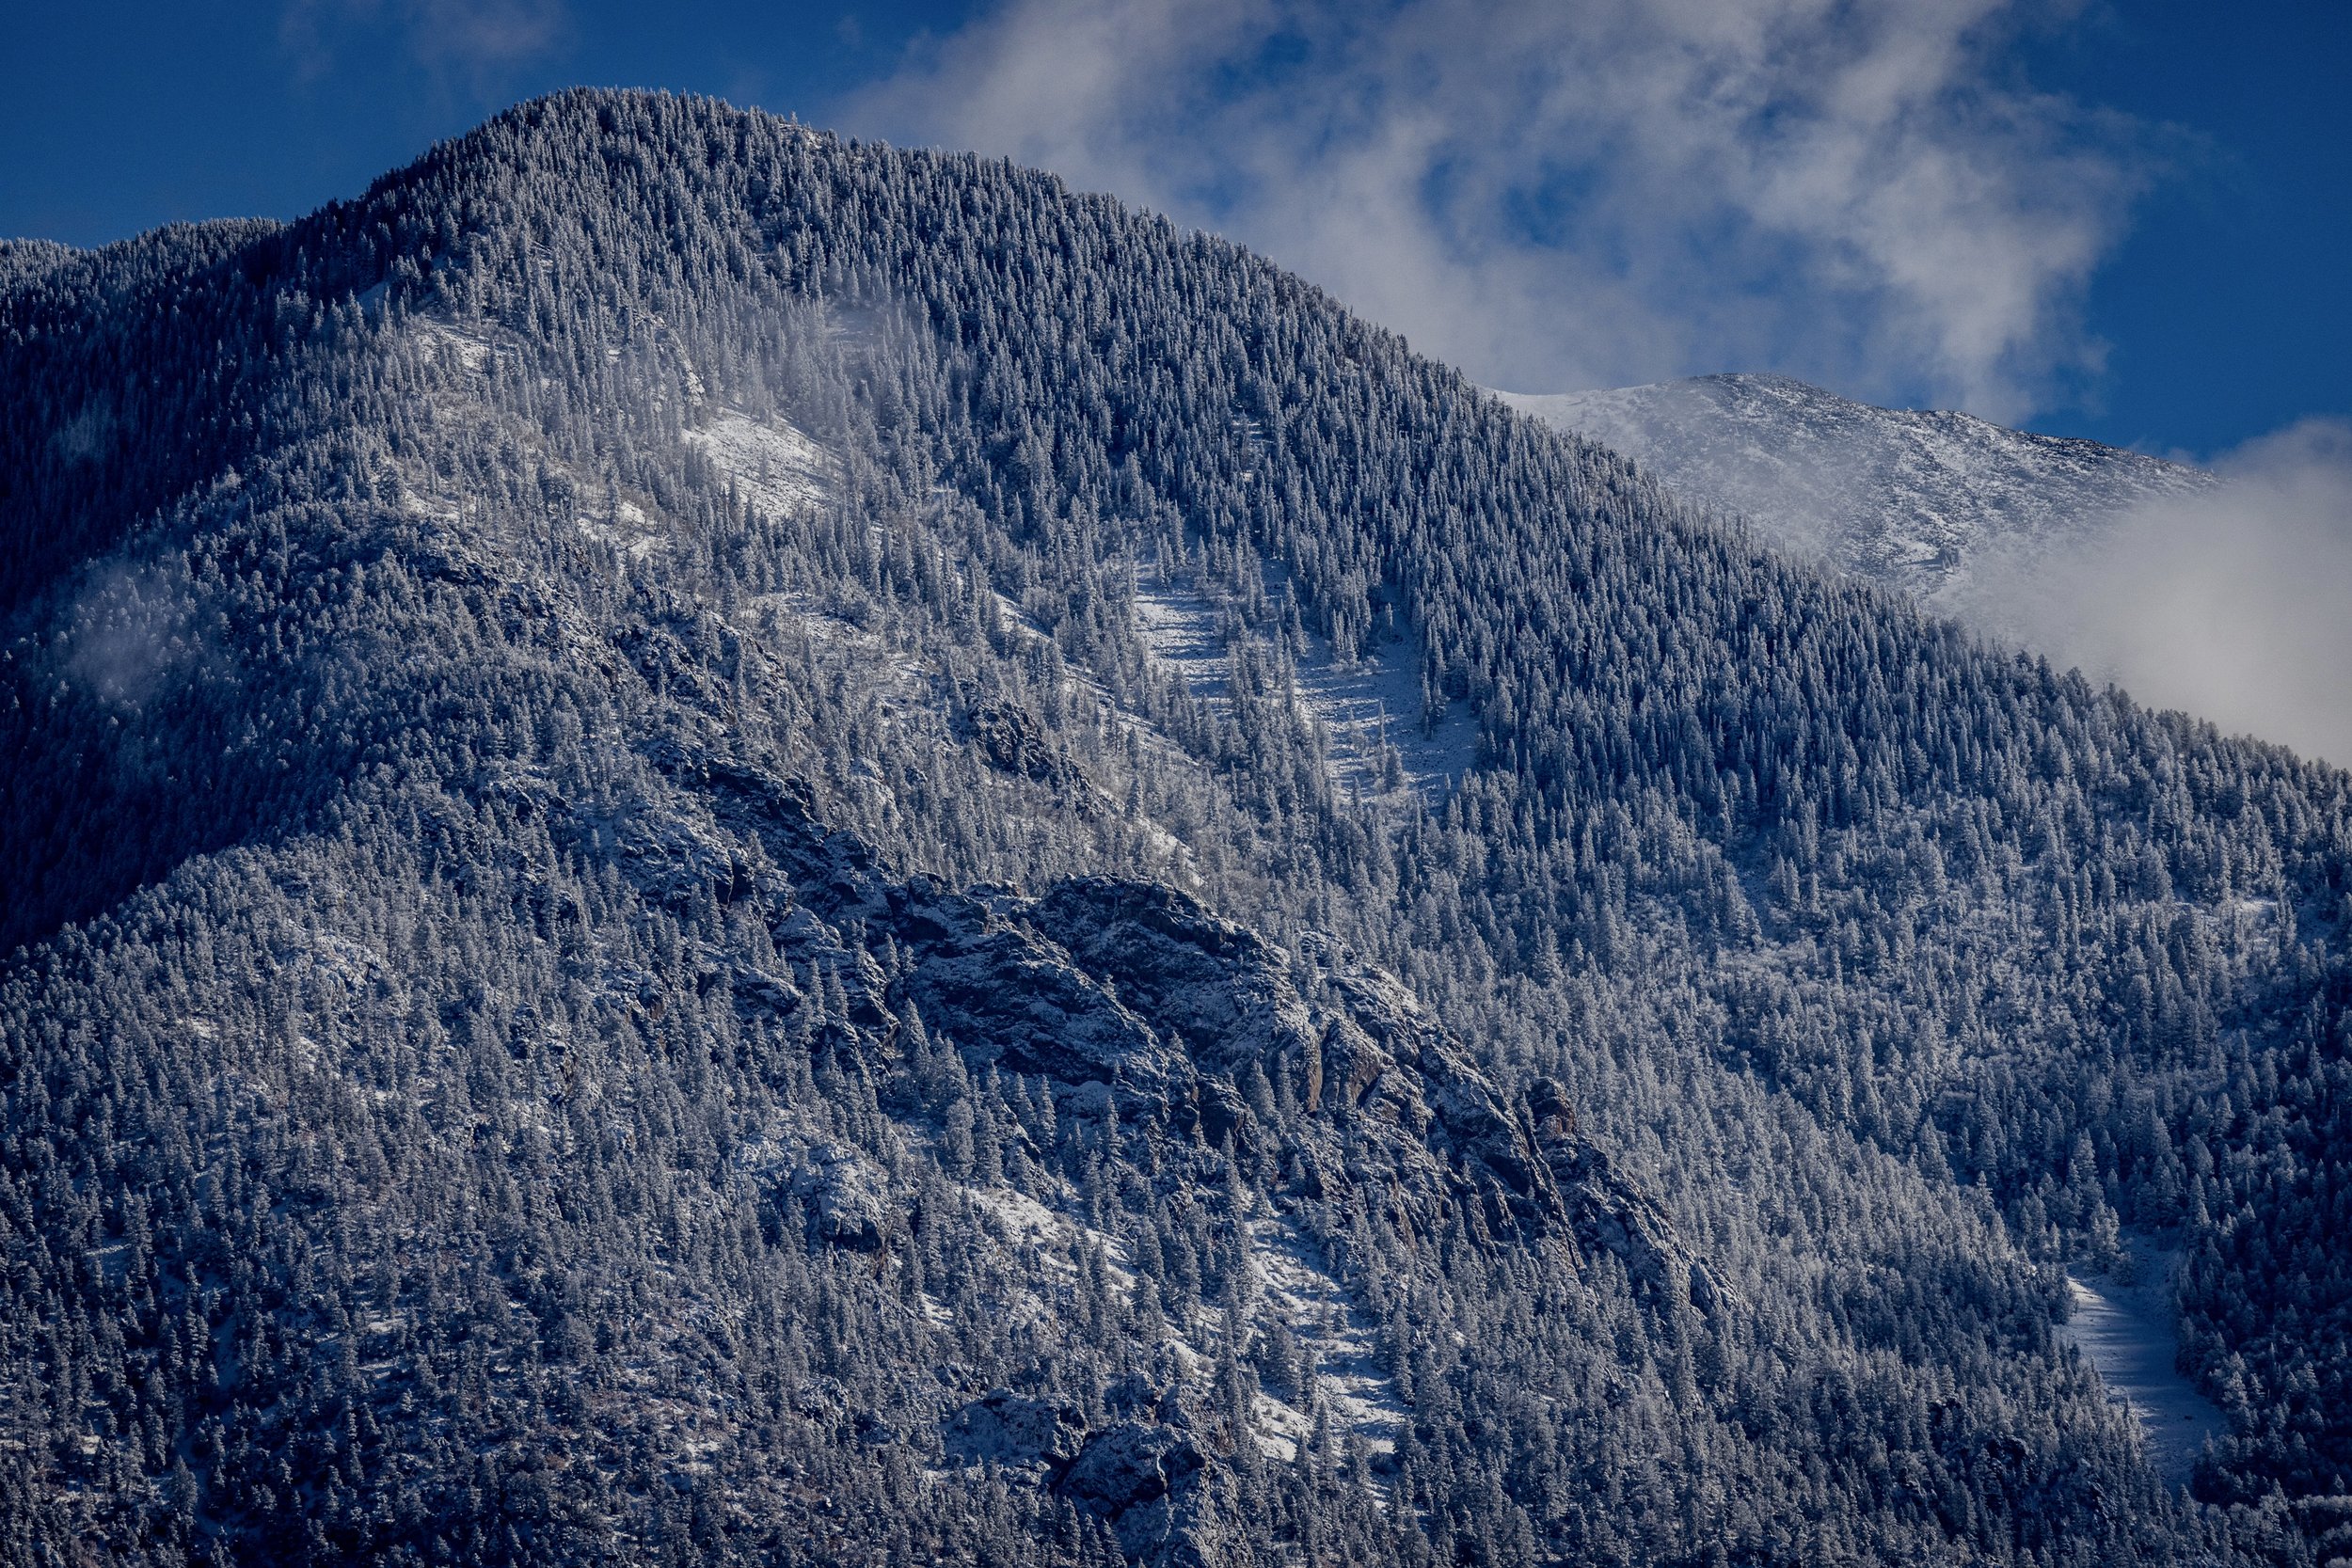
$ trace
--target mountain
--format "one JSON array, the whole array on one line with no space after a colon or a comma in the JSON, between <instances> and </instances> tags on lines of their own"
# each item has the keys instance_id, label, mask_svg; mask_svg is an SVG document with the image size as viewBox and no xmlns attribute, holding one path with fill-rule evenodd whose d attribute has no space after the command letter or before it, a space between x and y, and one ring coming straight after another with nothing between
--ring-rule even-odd
<instances>
[{"instance_id":1,"label":"mountain","mask_svg":"<svg viewBox=\"0 0 2352 1568\"><path fill-rule=\"evenodd\" d=\"M1499 394L1505 402L1558 429L1581 435L1629 455L1694 501L1747 519L1773 545L1947 609L1965 602L1974 573L1993 560L2005 568L2029 570L2035 558L2086 544L2136 505L2201 489L2214 483L2202 470L2096 443L2017 432L1963 413L1898 411L1863 404L1784 376L1726 374L1611 390L1552 395Z\"/></svg>"},{"instance_id":2,"label":"mountain","mask_svg":"<svg viewBox=\"0 0 2352 1568\"><path fill-rule=\"evenodd\" d=\"M1608 450L1543 428L1251 254L1002 162L858 144L703 100L582 90L523 105L303 220L176 228L92 253L12 245L0 286L0 1537L12 1562L2294 1562L2341 1554L2351 1474L2344 1194L2352 1190L2352 778L1995 652L1890 596L1762 553ZM2229 1417L2184 1494L2060 1333L2069 1265L2117 1259L2127 1232L2178 1248L2183 1364Z\"/></svg>"}]
</instances>

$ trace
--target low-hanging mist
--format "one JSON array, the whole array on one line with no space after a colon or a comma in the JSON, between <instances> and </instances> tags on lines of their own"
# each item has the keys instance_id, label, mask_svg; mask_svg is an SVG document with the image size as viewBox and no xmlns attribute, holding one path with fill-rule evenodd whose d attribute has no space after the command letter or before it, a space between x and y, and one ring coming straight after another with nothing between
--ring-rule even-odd
<instances>
[{"instance_id":1,"label":"low-hanging mist","mask_svg":"<svg viewBox=\"0 0 2352 1568\"><path fill-rule=\"evenodd\" d=\"M2030 562L1989 562L1955 607L1974 625L2010 637L2155 705L2184 709L2233 733L2247 733L2341 763L2352 760L2352 615L2345 614L2346 585L2352 583L2352 424L2312 420L2246 446L2220 464L2222 483L2150 499L2074 546Z\"/></svg>"}]
</instances>

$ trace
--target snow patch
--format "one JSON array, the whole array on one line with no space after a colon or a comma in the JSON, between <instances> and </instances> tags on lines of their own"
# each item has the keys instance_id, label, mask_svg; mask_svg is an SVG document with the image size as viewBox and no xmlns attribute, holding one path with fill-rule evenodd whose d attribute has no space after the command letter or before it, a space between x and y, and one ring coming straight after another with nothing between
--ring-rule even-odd
<instances>
[{"instance_id":1,"label":"snow patch","mask_svg":"<svg viewBox=\"0 0 2352 1568\"><path fill-rule=\"evenodd\" d=\"M1302 716L1320 728L1329 745L1325 768L1336 786L1375 798L1404 789L1427 794L1448 790L1475 764L1476 722L1464 704L1450 704L1435 724L1424 728L1420 686L1422 645L1414 636L1399 637L1361 657L1342 661L1326 638L1308 630L1287 665L1272 640L1248 627L1234 607L1219 604L1196 586L1164 577L1150 563L1137 566L1135 600L1138 627L1153 657L1182 677L1190 694L1220 709L1231 705L1236 657L1243 655L1278 683L1287 677L1285 695ZM1279 563L1259 563L1269 592L1278 598L1289 589L1288 574ZM1396 767L1385 766L1392 751Z\"/></svg>"},{"instance_id":2,"label":"snow patch","mask_svg":"<svg viewBox=\"0 0 2352 1568\"><path fill-rule=\"evenodd\" d=\"M2179 1255L2133 1237L2128 1242L2132 1262L2127 1280L2107 1276L2089 1281L2069 1273L2070 1318L2057 1328L2061 1339L2077 1350L2096 1368L2110 1398L2133 1411L2146 1434L2150 1463L2168 1482L2185 1483L2207 1438L2226 1432L2226 1418L2174 1367L2178 1345L2174 1309Z\"/></svg>"},{"instance_id":3,"label":"snow patch","mask_svg":"<svg viewBox=\"0 0 2352 1568\"><path fill-rule=\"evenodd\" d=\"M575 518L575 524L585 536L637 562L644 561L664 543L667 537L649 512L627 497L619 497L603 517L583 514Z\"/></svg>"},{"instance_id":4,"label":"snow patch","mask_svg":"<svg viewBox=\"0 0 2352 1568\"><path fill-rule=\"evenodd\" d=\"M1327 1408L1334 1430L1357 1433L1373 1453L1391 1453L1408 1414L1381 1361L1373 1323L1347 1290L1328 1272L1311 1243L1286 1220L1272 1217L1255 1219L1248 1225L1254 1264L1266 1303L1311 1355L1316 1369L1315 1394ZM1269 1399L1275 1409L1261 1412L1264 1438L1285 1446L1284 1458L1295 1454L1297 1439L1312 1427L1310 1418L1288 1405Z\"/></svg>"},{"instance_id":5,"label":"snow patch","mask_svg":"<svg viewBox=\"0 0 2352 1568\"><path fill-rule=\"evenodd\" d=\"M488 338L444 322L429 319L420 319L415 329L429 343L445 351L453 352L467 371L480 372L486 365L496 346Z\"/></svg>"},{"instance_id":6,"label":"snow patch","mask_svg":"<svg viewBox=\"0 0 2352 1568\"><path fill-rule=\"evenodd\" d=\"M828 493L836 466L834 457L804 433L783 420L757 420L733 407L715 410L703 426L684 433L687 444L704 454L732 480L755 509L777 516L795 516L820 502Z\"/></svg>"}]
</instances>

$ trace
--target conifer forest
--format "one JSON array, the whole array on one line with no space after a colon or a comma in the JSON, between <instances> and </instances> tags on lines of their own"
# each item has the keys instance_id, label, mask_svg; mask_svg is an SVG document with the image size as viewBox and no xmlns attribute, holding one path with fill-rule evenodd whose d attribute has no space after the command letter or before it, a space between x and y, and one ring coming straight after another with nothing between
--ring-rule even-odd
<instances>
[{"instance_id":1,"label":"conifer forest","mask_svg":"<svg viewBox=\"0 0 2352 1568\"><path fill-rule=\"evenodd\" d=\"M1867 585L1787 561L1605 449L1543 426L1249 252L998 160L868 146L707 100L583 89L527 103L303 220L177 226L94 251L12 241L0 263L0 1565L94 1563L1289 1565L2319 1565L2352 1558L2352 774L2097 688ZM2123 1265L2137 1241L2177 1253L2178 1371L2219 1415L2190 1472L2172 1476L2067 1333L2070 1275Z\"/></svg>"}]
</instances>

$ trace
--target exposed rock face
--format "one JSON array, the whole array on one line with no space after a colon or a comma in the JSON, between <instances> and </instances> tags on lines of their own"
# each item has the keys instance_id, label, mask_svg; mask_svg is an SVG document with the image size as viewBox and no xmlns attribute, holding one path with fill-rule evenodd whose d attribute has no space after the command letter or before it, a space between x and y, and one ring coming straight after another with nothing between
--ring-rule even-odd
<instances>
[{"instance_id":1,"label":"exposed rock face","mask_svg":"<svg viewBox=\"0 0 2352 1568\"><path fill-rule=\"evenodd\" d=\"M887 981L840 934L854 922L893 939L909 960L903 990L935 1036L953 1042L970 1063L1041 1079L1068 1115L1099 1116L1114 1105L1122 1121L1282 1162L1299 1196L1376 1211L1403 1235L1434 1238L1457 1222L1478 1243L1612 1252L1648 1295L1713 1310L1725 1290L1690 1253L1657 1203L1578 1133L1559 1086L1540 1080L1522 1098L1507 1094L1469 1065L1467 1053L1400 981L1315 937L1295 956L1162 884L1101 878L1064 881L1033 899L946 890L921 876L890 881L862 841L817 824L799 787L725 764L676 760L676 770L711 787L723 817L754 833L785 873L794 900L772 925L779 952L839 977L853 1016L883 1020ZM820 1235L837 1246L874 1246L889 1222L850 1162L814 1165L798 1182ZM798 1005L779 981L737 976L738 1002L777 1009ZM1313 1114L1289 1119L1279 1149L1262 1106L1277 1094Z\"/></svg>"},{"instance_id":2,"label":"exposed rock face","mask_svg":"<svg viewBox=\"0 0 2352 1568\"><path fill-rule=\"evenodd\" d=\"M957 1411L942 1427L943 1439L948 1455L969 1465L992 1461L1003 1468L1034 1470L1058 1481L1079 1456L1087 1435L1082 1414L1073 1408L1021 1396L1000 1387Z\"/></svg>"},{"instance_id":3,"label":"exposed rock face","mask_svg":"<svg viewBox=\"0 0 2352 1568\"><path fill-rule=\"evenodd\" d=\"M1092 1436L1057 1488L1077 1508L1107 1522L1129 1558L1183 1568L1219 1561L1227 1555L1202 1522L1213 1515L1200 1495L1225 1482L1223 1472L1208 1469L1208 1457L1190 1435L1164 1425L1125 1420Z\"/></svg>"},{"instance_id":4,"label":"exposed rock face","mask_svg":"<svg viewBox=\"0 0 2352 1568\"><path fill-rule=\"evenodd\" d=\"M831 1244L857 1251L872 1251L882 1246L891 1219L883 1184L853 1151L824 1146L813 1151L809 1162L794 1177L790 1190L806 1204L817 1236Z\"/></svg>"},{"instance_id":5,"label":"exposed rock face","mask_svg":"<svg viewBox=\"0 0 2352 1568\"><path fill-rule=\"evenodd\" d=\"M1192 1118L1174 1117L1211 1142L1258 1151L1269 1134L1252 1105L1277 1085L1322 1117L1295 1123L1283 1152L1304 1168L1311 1196L1384 1205L1409 1234L1433 1235L1454 1212L1480 1240L1538 1240L1564 1232L1565 1211L1545 1175L1526 1117L1465 1065L1458 1050L1395 979L1318 946L1315 956L1297 959L1252 932L1209 915L1181 893L1159 885L1096 879L1062 884L1022 911L1023 917L1166 1036L1173 1036L1192 1074ZM1341 1006L1309 1004L1298 987L1319 981Z\"/></svg>"},{"instance_id":6,"label":"exposed rock face","mask_svg":"<svg viewBox=\"0 0 2352 1568\"><path fill-rule=\"evenodd\" d=\"M863 843L815 824L795 786L713 765L703 775L759 822L759 835L814 908L792 912L778 929L816 942L852 920L887 931L914 958L905 990L934 1032L954 1041L971 1061L1045 1079L1057 1099L1080 1115L1116 1103L1126 1120L1155 1119L1172 1132L1256 1152L1268 1133L1250 1103L1276 1085L1317 1117L1295 1123L1287 1148L1306 1196L1377 1205L1408 1234L1435 1235L1454 1213L1483 1242L1564 1243L1615 1254L1645 1290L1680 1293L1710 1311L1723 1288L1690 1254L1655 1201L1581 1137L1558 1086L1539 1081L1522 1100L1505 1094L1469 1065L1467 1054L1401 982L1315 938L1295 956L1162 884L1100 878L1063 882L1034 899L949 892L920 877L887 882ZM867 1006L879 1011L881 976L861 976L848 950L833 946L832 962L874 990ZM739 991L773 1004L772 990L739 980ZM1302 984L1337 1002L1310 1003Z\"/></svg>"},{"instance_id":7,"label":"exposed rock face","mask_svg":"<svg viewBox=\"0 0 2352 1568\"><path fill-rule=\"evenodd\" d=\"M1529 1089L1528 1100L1545 1163L1571 1209L1576 1238L1589 1251L1609 1251L1621 1260L1637 1286L1652 1299L1672 1300L1684 1293L1700 1311L1711 1314L1721 1307L1737 1306L1738 1295L1690 1252L1655 1201L1633 1180L1614 1170L1607 1152L1575 1136L1573 1113L1558 1085L1540 1079Z\"/></svg>"},{"instance_id":8,"label":"exposed rock face","mask_svg":"<svg viewBox=\"0 0 2352 1568\"><path fill-rule=\"evenodd\" d=\"M1017 918L1007 920L976 897L939 891L918 879L889 898L894 935L919 956L907 990L931 1026L972 1054L1013 1071L1044 1076L1060 1089L1109 1091L1134 1112L1180 1109L1192 1101L1196 1075L1185 1054L1055 945Z\"/></svg>"},{"instance_id":9,"label":"exposed rock face","mask_svg":"<svg viewBox=\"0 0 2352 1568\"><path fill-rule=\"evenodd\" d=\"M976 705L965 718L964 728L984 763L1001 771L1020 775L1067 790L1084 784L1083 776L1070 757L1048 741L1036 715L1011 703L996 702Z\"/></svg>"},{"instance_id":10,"label":"exposed rock face","mask_svg":"<svg viewBox=\"0 0 2352 1568\"><path fill-rule=\"evenodd\" d=\"M1255 1063L1304 1056L1314 1021L1282 972L1289 957L1241 927L1211 916L1182 894L1157 884L1089 878L1061 884L1023 911L1025 921L1089 972L1109 980L1127 1003L1157 1022L1200 1066L1227 1076Z\"/></svg>"},{"instance_id":11,"label":"exposed rock face","mask_svg":"<svg viewBox=\"0 0 2352 1568\"><path fill-rule=\"evenodd\" d=\"M777 952L802 972L838 983L841 1006L867 1040L895 1036L898 995L976 1070L989 1067L1041 1082L1065 1115L1098 1118L1114 1108L1122 1125L1277 1164L1290 1196L1377 1215L1398 1235L1428 1241L1457 1226L1481 1246L1530 1246L1574 1259L1612 1253L1648 1300L1713 1311L1732 1296L1711 1269L1692 1255L1657 1202L1579 1132L1561 1088L1545 1080L1514 1096L1471 1067L1466 1051L1398 979L1311 934L1295 955L1162 884L1104 877L1065 881L1027 899L996 890L951 891L922 876L892 879L864 841L818 823L804 787L732 763L669 752L662 770L703 790L719 823L765 849L766 866L717 843L647 846L647 878L763 908ZM845 1149L815 1149L789 1178L818 1240L852 1251L879 1248L896 1223L882 1183ZM745 1013L789 1019L812 1003L787 975L747 969L722 977ZM896 978L877 969L867 948L886 934L905 963Z\"/></svg>"},{"instance_id":12,"label":"exposed rock face","mask_svg":"<svg viewBox=\"0 0 2352 1568\"><path fill-rule=\"evenodd\" d=\"M1125 1556L1158 1568L1210 1568L1235 1559L1215 1521L1228 1513L1231 1484L1196 1431L1196 1420L1178 1393L1132 1375L1105 1392L1109 1419L1089 1431L1081 1411L1000 1387L955 1411L941 1425L942 1447L952 1461L968 1465L992 1464L1003 1470L1028 1475L1110 1528Z\"/></svg>"}]
</instances>

